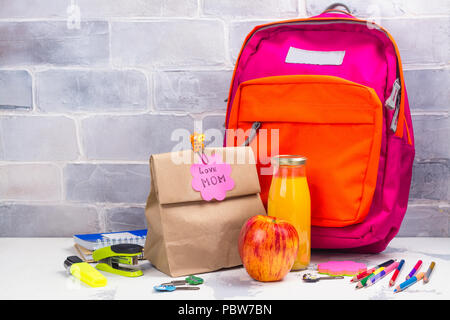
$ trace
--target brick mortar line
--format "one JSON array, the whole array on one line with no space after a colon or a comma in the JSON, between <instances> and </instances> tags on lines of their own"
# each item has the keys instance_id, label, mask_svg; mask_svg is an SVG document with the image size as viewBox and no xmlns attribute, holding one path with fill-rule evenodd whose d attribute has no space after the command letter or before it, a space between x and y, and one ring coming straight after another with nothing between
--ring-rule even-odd
<instances>
[{"instance_id":1,"label":"brick mortar line","mask_svg":"<svg viewBox=\"0 0 450 320\"><path fill-rule=\"evenodd\" d=\"M97 65L88 67L84 65L69 65L63 66L47 64L35 65L22 65L0 66L0 71L27 71L31 73L42 73L48 71L106 71L134 71L143 73L148 72L205 72L226 71L233 72L235 66L235 62L231 60L231 64L225 63L221 65L182 65L178 66L166 65L150 65L146 66L142 65L130 66L122 65L124 66L113 65L109 66ZM417 70L438 70L450 68L450 63L442 62L425 63L421 64L413 63L404 63L403 66L404 71Z\"/></svg>"},{"instance_id":2,"label":"brick mortar line","mask_svg":"<svg viewBox=\"0 0 450 320\"><path fill-rule=\"evenodd\" d=\"M140 110L123 112L109 112L105 111L93 112L69 112L65 113L61 112L52 112L50 113L39 111L32 112L32 110L22 110L12 111L6 108L4 111L0 110L0 117L19 117L17 116L30 117L66 117L73 120L78 119L82 120L98 116L131 116L148 115L175 116L179 117L188 116L194 119L200 116L225 116L225 111L226 105L223 109L219 108L216 110L197 112L193 112L180 110Z\"/></svg>"},{"instance_id":3,"label":"brick mortar line","mask_svg":"<svg viewBox=\"0 0 450 320\"><path fill-rule=\"evenodd\" d=\"M258 21L262 21L273 22L287 20L309 18L320 14L316 14L312 15L308 15L302 16L302 15L287 17L278 17L272 18L264 16L257 17L257 16L246 17L232 16L215 16L217 19L222 18L226 21L230 23L254 22ZM356 19L371 21L377 23L377 21L384 20L394 21L395 20L421 20L441 18L446 18L450 17L450 15L446 14L441 14L439 15L414 15L392 16L355 16ZM382 23L380 27L383 27Z\"/></svg>"},{"instance_id":4,"label":"brick mortar line","mask_svg":"<svg viewBox=\"0 0 450 320\"><path fill-rule=\"evenodd\" d=\"M63 167L71 164L85 164L106 165L111 164L134 165L149 165L149 161L139 160L113 160L91 159L93 160L87 159L79 160L55 161L51 160L43 161L24 161L2 160L0 162L0 166L15 165L21 166L22 165L38 165L59 166Z\"/></svg>"},{"instance_id":5,"label":"brick mortar line","mask_svg":"<svg viewBox=\"0 0 450 320\"><path fill-rule=\"evenodd\" d=\"M416 111L412 110L411 112L411 116L442 116L447 117L449 116L449 112L448 110L436 111Z\"/></svg>"},{"instance_id":6,"label":"brick mortar line","mask_svg":"<svg viewBox=\"0 0 450 320\"><path fill-rule=\"evenodd\" d=\"M226 71L232 72L235 66L235 62L231 60L231 64L226 63L217 65L181 65L177 66L171 65L138 65L134 66L130 65L105 65L95 65L91 66L79 65L70 65L62 66L49 64L29 65L20 65L0 66L0 71L20 71L25 70L29 72L38 73L49 71L113 71L135 71L144 73L147 72L203 72ZM450 63L443 61L441 62L436 62L419 64L415 63L403 63L403 67L404 71L415 70L434 70L450 68Z\"/></svg>"},{"instance_id":7,"label":"brick mortar line","mask_svg":"<svg viewBox=\"0 0 450 320\"><path fill-rule=\"evenodd\" d=\"M223 38L224 44L225 57L226 63L227 65L231 65L233 64L233 60L231 55L230 40L230 29L229 24L224 21L222 21L223 25L224 35L224 40Z\"/></svg>"},{"instance_id":8,"label":"brick mortar line","mask_svg":"<svg viewBox=\"0 0 450 320\"><path fill-rule=\"evenodd\" d=\"M113 202L97 202L65 201L37 200L28 200L18 199L16 200L7 199L3 200L0 200L0 205L36 205L40 206L55 205L65 205L77 207L88 207L105 208L136 207L140 207L145 208L146 199L139 203ZM450 202L446 200L439 200L423 199L411 198L408 203L408 208L432 207L441 208L450 208Z\"/></svg>"},{"instance_id":9,"label":"brick mortar line","mask_svg":"<svg viewBox=\"0 0 450 320\"><path fill-rule=\"evenodd\" d=\"M202 10L203 12L202 8L203 10L203 1L201 0L197 0L197 8L196 15L197 17L201 17L201 15L203 14Z\"/></svg>"},{"instance_id":10,"label":"brick mortar line","mask_svg":"<svg viewBox=\"0 0 450 320\"><path fill-rule=\"evenodd\" d=\"M26 71L30 74L31 82L31 96L32 94L31 100L32 102L31 109L34 113L37 109L38 103L37 105L38 94L37 96L38 88L37 83L36 76L32 70L28 70Z\"/></svg>"},{"instance_id":11,"label":"brick mortar line","mask_svg":"<svg viewBox=\"0 0 450 320\"><path fill-rule=\"evenodd\" d=\"M298 15L304 16L302 15L307 15L307 5L306 1L302 0L298 0L297 3L297 9Z\"/></svg>"},{"instance_id":12,"label":"brick mortar line","mask_svg":"<svg viewBox=\"0 0 450 320\"><path fill-rule=\"evenodd\" d=\"M98 72L105 71L120 71L124 72L129 71L143 72L141 73L149 72L153 73L158 72L213 72L224 71L233 72L235 66L235 62L231 60L230 64L226 63L219 65L181 65L177 66L169 65L138 65L134 66L128 65L110 65L112 66L94 65L88 67L84 65L69 65L63 66L47 64L33 65L22 65L0 66L0 71L27 71L31 73L42 73L48 71L94 71ZM421 64L413 63L403 63L403 71L435 70L450 69L450 63L442 62L425 63Z\"/></svg>"},{"instance_id":13,"label":"brick mortar line","mask_svg":"<svg viewBox=\"0 0 450 320\"><path fill-rule=\"evenodd\" d=\"M219 65L182 65L178 66L164 65L149 65L147 66L143 65L129 66L125 65L121 66L115 65L109 66L97 65L88 67L84 65L72 65L62 66L46 64L44 65L22 65L0 66L0 71L20 71L24 70L36 73L42 73L48 71L98 71L96 72L105 71L133 71L145 73L146 72L196 72L209 71L213 72L216 71L228 71L232 72L234 69L234 65L225 64Z\"/></svg>"},{"instance_id":14,"label":"brick mortar line","mask_svg":"<svg viewBox=\"0 0 450 320\"><path fill-rule=\"evenodd\" d=\"M106 232L107 220L107 216L104 208L96 206L97 216L98 216L100 232Z\"/></svg>"},{"instance_id":15,"label":"brick mortar line","mask_svg":"<svg viewBox=\"0 0 450 320\"><path fill-rule=\"evenodd\" d=\"M10 161L4 160L0 161L0 167L15 166L52 166L64 170L64 167L71 165L125 165L123 166L132 165L141 165L148 166L150 161L138 161L116 160L101 160L95 159L93 160L89 160L61 161L55 162L57 161ZM414 158L414 164L446 164L450 159L450 158Z\"/></svg>"},{"instance_id":16,"label":"brick mortar line","mask_svg":"<svg viewBox=\"0 0 450 320\"><path fill-rule=\"evenodd\" d=\"M80 23L105 22L109 21L114 23L117 22L150 22L193 21L216 21L221 20L222 16L205 15L199 16L150 16L146 17L134 16L127 17L113 16L92 16L85 18L81 15ZM0 18L0 22L10 23L19 22L61 22L66 23L68 18L60 17L41 17L39 18Z\"/></svg>"},{"instance_id":17,"label":"brick mortar line","mask_svg":"<svg viewBox=\"0 0 450 320\"><path fill-rule=\"evenodd\" d=\"M131 160L109 159L78 159L76 160L61 160L57 161L51 160L46 160L36 161L34 160L28 161L0 160L0 166L15 166L13 165L22 166L33 165L54 166L63 168L68 165L76 164L85 165L83 164L100 165L149 165L149 160ZM445 163L450 160L450 158L441 157L427 158L421 158L415 157L414 162L418 164L437 163ZM149 156L150 159L150 153Z\"/></svg>"},{"instance_id":18,"label":"brick mortar line","mask_svg":"<svg viewBox=\"0 0 450 320\"><path fill-rule=\"evenodd\" d=\"M403 64L403 71L418 71L437 70L446 70L450 68L450 64L448 63L442 62L444 63L440 63L420 64Z\"/></svg>"},{"instance_id":19,"label":"brick mortar line","mask_svg":"<svg viewBox=\"0 0 450 320\"><path fill-rule=\"evenodd\" d=\"M450 202L446 200L436 200L426 199L410 198L408 202L408 208L413 207L417 208L424 207L428 207L430 206L440 208L450 208Z\"/></svg>"},{"instance_id":20,"label":"brick mortar line","mask_svg":"<svg viewBox=\"0 0 450 320\"><path fill-rule=\"evenodd\" d=\"M79 159L75 160L61 160L57 161L49 160L43 160L39 161L33 160L28 161L0 160L0 166L19 166L36 165L64 167L68 165L76 164L85 165L83 164L100 165L149 165L149 160L131 160L109 159ZM415 157L414 162L418 164L425 164L429 163L433 164L438 163L445 163L450 160L450 158L440 157L427 158L423 158ZM149 156L150 159L150 153Z\"/></svg>"},{"instance_id":21,"label":"brick mortar line","mask_svg":"<svg viewBox=\"0 0 450 320\"><path fill-rule=\"evenodd\" d=\"M308 18L319 14L321 13L316 13L309 15L306 11L304 16L298 9L297 12L283 16L250 16L228 15L212 15L201 13L200 15L188 16L149 16L145 17L139 16L131 16L127 17L123 16L90 16L86 18L81 17L81 23L86 22L149 22L172 21L181 21L185 20L192 21L213 21L222 20L226 21L249 22L257 20L263 20L278 21L287 20L295 18ZM450 17L450 14L417 14L407 13L402 15L388 16L354 16L357 18L364 20L405 20L409 19L414 20L440 18L445 18ZM67 22L67 17L50 17L28 18L0 18L0 22L10 23L19 22Z\"/></svg>"},{"instance_id":22,"label":"brick mortar line","mask_svg":"<svg viewBox=\"0 0 450 320\"><path fill-rule=\"evenodd\" d=\"M104 202L76 202L68 201L60 202L48 200L19 200L21 199L15 200L6 199L4 200L0 200L0 205L24 205L47 206L58 206L62 205L66 206L83 207L93 207L97 209L106 208L106 209L126 207L138 207L145 208L145 204L147 199L143 199L142 203L128 203L120 202L122 203Z\"/></svg>"},{"instance_id":23,"label":"brick mortar line","mask_svg":"<svg viewBox=\"0 0 450 320\"><path fill-rule=\"evenodd\" d=\"M32 113L29 111L12 112L11 110L0 111L0 116L19 116L42 117L67 117L73 119L77 117L83 120L86 118L98 116L125 116L150 115L168 115L183 116L187 116L192 115L186 111L179 111L175 110L171 111L158 111L150 112L144 109L143 110L115 112L102 111L96 112L66 112L68 113L60 112L42 112L37 111Z\"/></svg>"},{"instance_id":24,"label":"brick mortar line","mask_svg":"<svg viewBox=\"0 0 450 320\"><path fill-rule=\"evenodd\" d=\"M12 200L0 200L0 206L3 205L9 206L10 205L20 205L41 206L63 206L68 205L65 203L46 200L41 201L31 200L26 201L22 200L16 200L18 201ZM97 209L96 205L89 203L75 203L71 206L76 207L78 207L83 208L88 207Z\"/></svg>"},{"instance_id":25,"label":"brick mortar line","mask_svg":"<svg viewBox=\"0 0 450 320\"><path fill-rule=\"evenodd\" d=\"M156 110L156 104L155 97L156 99L155 90L156 84L155 86L156 80L155 82L154 72L150 71L144 72L144 73L146 77L147 85L147 111L150 112L155 112Z\"/></svg>"},{"instance_id":26,"label":"brick mortar line","mask_svg":"<svg viewBox=\"0 0 450 320\"><path fill-rule=\"evenodd\" d=\"M81 127L81 120L78 118L72 118L74 122L75 126L75 134L77 143L78 155L78 159L81 160L86 158L84 151L85 150L81 133L82 128Z\"/></svg>"},{"instance_id":27,"label":"brick mortar line","mask_svg":"<svg viewBox=\"0 0 450 320\"><path fill-rule=\"evenodd\" d=\"M75 121L78 120L83 120L90 118L101 116L117 116L117 117L150 115L159 116L157 115L163 116L190 117L194 119L204 118L210 116L221 116L225 117L225 110L226 106L224 106L223 111L220 109L208 111L196 112L192 112L180 110L144 110L124 112L108 112L104 111L94 112L66 112L68 113L54 112L50 113L42 112L38 110L34 112L22 110L12 111L8 109L3 111L0 110L0 117L16 117L20 116L27 117L45 117L49 118L54 117L66 117ZM447 110L419 111L411 110L411 115L426 116L449 116L449 111Z\"/></svg>"},{"instance_id":28,"label":"brick mortar line","mask_svg":"<svg viewBox=\"0 0 450 320\"><path fill-rule=\"evenodd\" d=\"M66 194L67 192L64 181L65 181L64 176L64 165L58 165L59 172L60 176L60 198L61 196L60 202L63 203L65 202L66 198Z\"/></svg>"},{"instance_id":29,"label":"brick mortar line","mask_svg":"<svg viewBox=\"0 0 450 320\"><path fill-rule=\"evenodd\" d=\"M153 72L208 72L223 71L227 71L232 72L234 69L234 65L232 61L232 64L224 64L215 66L201 65L177 66L173 66L165 65L167 66L160 65L156 65L151 68L147 68L149 69Z\"/></svg>"},{"instance_id":30,"label":"brick mortar line","mask_svg":"<svg viewBox=\"0 0 450 320\"><path fill-rule=\"evenodd\" d=\"M110 67L114 66L113 65L112 48L112 25L110 21L108 19L108 62Z\"/></svg>"}]
</instances>

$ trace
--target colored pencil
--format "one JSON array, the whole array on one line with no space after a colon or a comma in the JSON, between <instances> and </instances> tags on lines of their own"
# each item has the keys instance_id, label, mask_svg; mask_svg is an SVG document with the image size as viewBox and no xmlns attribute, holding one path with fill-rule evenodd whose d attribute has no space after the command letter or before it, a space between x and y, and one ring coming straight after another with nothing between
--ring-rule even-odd
<instances>
[{"instance_id":1,"label":"colored pencil","mask_svg":"<svg viewBox=\"0 0 450 320\"><path fill-rule=\"evenodd\" d=\"M371 274L362 279L356 286L356 289L362 288L362 287L366 286L367 281L372 277L373 277L378 274L385 269L383 268L385 267L380 267L382 268L379 268Z\"/></svg>"},{"instance_id":2,"label":"colored pencil","mask_svg":"<svg viewBox=\"0 0 450 320\"><path fill-rule=\"evenodd\" d=\"M376 275L372 277L367 281L366 285L369 286L373 285L375 283L384 277L398 267L399 263L400 262L395 262L390 265L386 267L386 268Z\"/></svg>"},{"instance_id":3,"label":"colored pencil","mask_svg":"<svg viewBox=\"0 0 450 320\"><path fill-rule=\"evenodd\" d=\"M381 267L385 267L393 263L396 260L391 259L386 261L381 264L376 266L361 273L353 277L350 281L353 282L359 281L367 276L371 274L379 268Z\"/></svg>"},{"instance_id":4,"label":"colored pencil","mask_svg":"<svg viewBox=\"0 0 450 320\"><path fill-rule=\"evenodd\" d=\"M393 286L395 283L396 279L404 264L405 261L406 260L402 259L399 264L393 275L391 279L390 278L389 286Z\"/></svg>"},{"instance_id":5,"label":"colored pencil","mask_svg":"<svg viewBox=\"0 0 450 320\"><path fill-rule=\"evenodd\" d=\"M417 275L410 278L399 285L398 285L394 291L394 293L400 292L404 290L409 287L415 283L419 281L424 277L424 273L422 272L421 272L417 274Z\"/></svg>"},{"instance_id":6,"label":"colored pencil","mask_svg":"<svg viewBox=\"0 0 450 320\"><path fill-rule=\"evenodd\" d=\"M423 282L428 284L430 276L435 266L435 262L433 260L430 265L428 269L423 278Z\"/></svg>"},{"instance_id":7,"label":"colored pencil","mask_svg":"<svg viewBox=\"0 0 450 320\"><path fill-rule=\"evenodd\" d=\"M407 280L415 275L420 268L422 264L422 260L418 260L418 261L414 267L411 271L406 277L406 281Z\"/></svg>"},{"instance_id":8,"label":"colored pencil","mask_svg":"<svg viewBox=\"0 0 450 320\"><path fill-rule=\"evenodd\" d=\"M362 272L355 276L349 281L354 282L355 282L360 280L365 277L373 273L376 269L374 266L373 268L369 269L365 270L367 271Z\"/></svg>"}]
</instances>

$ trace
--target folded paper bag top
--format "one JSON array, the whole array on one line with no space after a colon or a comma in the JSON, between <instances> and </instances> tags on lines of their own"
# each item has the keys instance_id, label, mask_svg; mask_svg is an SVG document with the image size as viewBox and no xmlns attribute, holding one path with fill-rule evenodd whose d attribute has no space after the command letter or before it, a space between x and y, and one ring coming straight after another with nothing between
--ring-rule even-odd
<instances>
[{"instance_id":1,"label":"folded paper bag top","mask_svg":"<svg viewBox=\"0 0 450 320\"><path fill-rule=\"evenodd\" d=\"M204 151L207 156L214 154L222 156L223 161L231 165L231 177L234 181L234 187L226 193L225 199L221 201L204 201L199 192L193 189L191 183L193 178L190 169L192 163L200 161L199 156L190 150L154 155L150 158L151 184L151 190L147 201L146 214L148 233L144 252L144 256L157 268L163 272L174 277L207 272L229 267L240 265L241 261L238 252L238 240L240 229L247 219L258 214L266 214L259 195L260 189L253 153L250 147L237 147L235 148L208 148Z\"/></svg>"},{"instance_id":2,"label":"folded paper bag top","mask_svg":"<svg viewBox=\"0 0 450 320\"><path fill-rule=\"evenodd\" d=\"M200 162L200 157L195 153L190 150L153 155L150 160L150 165L154 168L152 178L156 185L158 192L158 199L161 204L165 204L196 201L203 201L200 192L194 190L191 185L192 175L190 170L191 164ZM207 156L211 156L212 154L221 155L223 162L229 163L232 169L231 176L235 183L234 188L227 192L226 198L244 195L259 193L260 189L255 163L254 155L251 148L247 147L230 147L226 148L206 148L204 152Z\"/></svg>"}]
</instances>

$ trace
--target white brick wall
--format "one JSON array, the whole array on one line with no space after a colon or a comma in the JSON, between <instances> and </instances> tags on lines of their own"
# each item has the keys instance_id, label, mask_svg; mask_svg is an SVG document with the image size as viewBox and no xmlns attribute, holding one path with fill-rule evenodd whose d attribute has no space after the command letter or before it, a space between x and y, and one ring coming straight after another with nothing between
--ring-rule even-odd
<instances>
[{"instance_id":1,"label":"white brick wall","mask_svg":"<svg viewBox=\"0 0 450 320\"><path fill-rule=\"evenodd\" d=\"M76 15L67 11L70 1L44 0L33 2L26 0L0 1L0 236L70 236L74 233L119 230L145 227L144 207L150 184L148 160L150 154L169 151L176 142L170 141L170 132L177 127L192 131L200 122L205 130L211 128L221 130L224 121L227 95L235 60L246 35L255 26L266 22L318 14L334 0L72 0L80 9L81 22L78 29ZM414 124L417 152L412 185L410 206L399 235L411 236L449 236L450 164L449 84L450 72L450 2L446 0L346 0L356 16L374 19L389 30L396 39L401 52ZM215 140L210 145L220 146L222 142Z\"/></svg>"}]
</instances>

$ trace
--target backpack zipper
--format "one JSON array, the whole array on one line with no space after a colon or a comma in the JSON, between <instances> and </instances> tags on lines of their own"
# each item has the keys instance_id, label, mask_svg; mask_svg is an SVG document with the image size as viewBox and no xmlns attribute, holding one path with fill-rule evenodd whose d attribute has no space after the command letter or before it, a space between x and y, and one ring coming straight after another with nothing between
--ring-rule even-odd
<instances>
[{"instance_id":1,"label":"backpack zipper","mask_svg":"<svg viewBox=\"0 0 450 320\"><path fill-rule=\"evenodd\" d=\"M249 135L242 145L240 146L249 146L252 141L256 136L257 132L261 126L261 122L257 121L252 123L251 131Z\"/></svg>"},{"instance_id":2,"label":"backpack zipper","mask_svg":"<svg viewBox=\"0 0 450 320\"><path fill-rule=\"evenodd\" d=\"M399 109L400 109L399 106L400 103L399 99L398 99L395 105L394 113L392 118L390 127L391 131L396 132L398 123Z\"/></svg>"},{"instance_id":3,"label":"backpack zipper","mask_svg":"<svg viewBox=\"0 0 450 320\"><path fill-rule=\"evenodd\" d=\"M397 107L397 103L398 95L400 92L401 87L399 78L397 78L394 82L392 86L392 90L390 96L386 99L385 104L385 105L388 109L393 110Z\"/></svg>"},{"instance_id":4,"label":"backpack zipper","mask_svg":"<svg viewBox=\"0 0 450 320\"><path fill-rule=\"evenodd\" d=\"M389 109L390 110L394 110L394 111L390 126L391 131L396 132L398 124L399 109L400 102L399 95L401 88L400 84L400 80L398 77L394 82L393 84L391 93L385 103L385 107Z\"/></svg>"}]
</instances>

